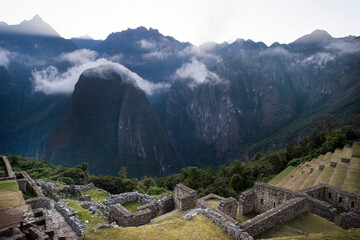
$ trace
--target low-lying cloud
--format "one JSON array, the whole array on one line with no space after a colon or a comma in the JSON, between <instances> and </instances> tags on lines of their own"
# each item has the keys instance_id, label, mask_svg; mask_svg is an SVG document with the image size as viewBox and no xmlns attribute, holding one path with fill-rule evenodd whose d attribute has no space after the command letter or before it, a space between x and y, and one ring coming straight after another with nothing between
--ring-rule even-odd
<instances>
[{"instance_id":1,"label":"low-lying cloud","mask_svg":"<svg viewBox=\"0 0 360 240\"><path fill-rule=\"evenodd\" d=\"M92 51L77 51L61 56L61 60L65 59L75 64L64 72L60 72L56 67L52 66L46 67L45 69L32 71L32 80L35 91L40 91L46 94L69 94L73 92L75 84L76 84L80 76L85 70L105 65L111 68L118 73L125 79L141 89L148 95L151 95L158 91L169 90L170 84L166 83L156 83L156 84L142 78L122 65L103 58L92 60L96 54Z\"/></svg>"},{"instance_id":2,"label":"low-lying cloud","mask_svg":"<svg viewBox=\"0 0 360 240\"><path fill-rule=\"evenodd\" d=\"M347 42L347 41L346 41L341 40L332 42L327 46L325 47L328 49L334 50L344 54L350 54L360 52L360 42L358 41L351 41Z\"/></svg>"},{"instance_id":3,"label":"low-lying cloud","mask_svg":"<svg viewBox=\"0 0 360 240\"><path fill-rule=\"evenodd\" d=\"M220 78L214 73L208 70L205 65L201 62L194 58L191 61L191 62L183 64L180 68L176 70L175 74L175 78L186 79L190 79L193 81L187 85L192 88L205 82L209 81L218 83L219 81L220 83Z\"/></svg>"},{"instance_id":4,"label":"low-lying cloud","mask_svg":"<svg viewBox=\"0 0 360 240\"><path fill-rule=\"evenodd\" d=\"M95 61L98 55L99 54L95 51L90 50L86 49L81 49L74 51L74 52L62 54L60 57L60 60L66 61L70 61L69 62L77 65L79 64L83 64L91 61Z\"/></svg>"},{"instance_id":5,"label":"low-lying cloud","mask_svg":"<svg viewBox=\"0 0 360 240\"><path fill-rule=\"evenodd\" d=\"M0 47L0 66L3 66L7 68L8 65L10 61L9 55L10 57L10 52L4 49L1 49Z\"/></svg>"}]
</instances>

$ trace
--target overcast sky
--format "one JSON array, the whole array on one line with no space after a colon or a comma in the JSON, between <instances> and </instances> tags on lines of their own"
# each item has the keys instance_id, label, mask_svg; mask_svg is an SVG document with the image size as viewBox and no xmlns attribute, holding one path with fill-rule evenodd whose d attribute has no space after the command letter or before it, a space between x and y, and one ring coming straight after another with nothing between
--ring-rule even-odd
<instances>
[{"instance_id":1,"label":"overcast sky","mask_svg":"<svg viewBox=\"0 0 360 240\"><path fill-rule=\"evenodd\" d=\"M251 39L255 41L262 41L269 45L276 41L283 43L291 42L300 37L311 32L316 29L322 29L328 31L333 37L340 37L350 35L360 35L360 0L354 0L212 0L94 0L0 0L0 20L12 24L17 24L24 20L29 20L37 13L62 36L66 38L76 37L87 34L96 39L105 39L110 33L140 26L151 27L157 29L165 35L169 35L181 41L188 41L194 44L198 45L208 41L214 41L220 43L226 41L232 41L238 38Z\"/></svg>"}]
</instances>

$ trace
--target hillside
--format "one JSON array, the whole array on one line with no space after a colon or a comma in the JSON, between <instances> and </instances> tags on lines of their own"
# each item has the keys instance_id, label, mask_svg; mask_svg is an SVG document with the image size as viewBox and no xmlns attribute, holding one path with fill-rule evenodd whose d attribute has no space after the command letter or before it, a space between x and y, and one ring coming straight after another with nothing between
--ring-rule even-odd
<instances>
[{"instance_id":1,"label":"hillside","mask_svg":"<svg viewBox=\"0 0 360 240\"><path fill-rule=\"evenodd\" d=\"M342 149L336 149L334 153L329 152L311 160L311 161L303 163L298 166L284 177L276 186L292 190L300 190L321 183L325 183L338 189L343 190L357 194L360 194L360 158L358 154L359 143L354 143L354 146L346 146Z\"/></svg>"}]
</instances>

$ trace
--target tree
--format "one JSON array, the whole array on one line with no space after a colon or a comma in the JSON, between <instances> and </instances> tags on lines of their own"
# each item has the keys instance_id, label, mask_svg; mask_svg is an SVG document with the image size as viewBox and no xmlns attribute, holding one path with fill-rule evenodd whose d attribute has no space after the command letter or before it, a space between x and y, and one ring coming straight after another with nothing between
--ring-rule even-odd
<instances>
[{"instance_id":1,"label":"tree","mask_svg":"<svg viewBox=\"0 0 360 240\"><path fill-rule=\"evenodd\" d=\"M125 166L121 167L120 172L119 170L118 174L121 180L122 179L126 179L127 175L127 172L125 167L123 167Z\"/></svg>"},{"instance_id":2,"label":"tree","mask_svg":"<svg viewBox=\"0 0 360 240\"><path fill-rule=\"evenodd\" d=\"M313 125L320 131L324 133L329 133L334 130L340 125L342 121L340 119L336 119L333 115L324 115L324 116L317 118L313 118L312 121Z\"/></svg>"}]
</instances>

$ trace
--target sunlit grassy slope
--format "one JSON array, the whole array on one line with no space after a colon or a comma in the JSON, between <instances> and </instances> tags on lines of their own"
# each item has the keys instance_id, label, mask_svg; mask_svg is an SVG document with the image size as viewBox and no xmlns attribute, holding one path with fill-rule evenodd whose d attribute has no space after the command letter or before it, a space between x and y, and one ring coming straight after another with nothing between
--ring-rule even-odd
<instances>
[{"instance_id":1,"label":"sunlit grassy slope","mask_svg":"<svg viewBox=\"0 0 360 240\"><path fill-rule=\"evenodd\" d=\"M275 177L270 183L275 184L280 187L286 188L292 190L298 190L321 183L325 183L342 190L346 190L360 195L360 158L355 154L359 151L360 147L359 143L354 143L354 146L346 146L342 149L337 149L332 153L328 153L312 160L301 164L291 171L290 173L286 174L287 169ZM341 162L341 158L346 158L350 159L350 163ZM330 167L331 162L336 163L336 167ZM323 170L319 169L320 165L324 166ZM277 183L277 179L282 179Z\"/></svg>"}]
</instances>

